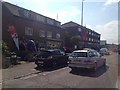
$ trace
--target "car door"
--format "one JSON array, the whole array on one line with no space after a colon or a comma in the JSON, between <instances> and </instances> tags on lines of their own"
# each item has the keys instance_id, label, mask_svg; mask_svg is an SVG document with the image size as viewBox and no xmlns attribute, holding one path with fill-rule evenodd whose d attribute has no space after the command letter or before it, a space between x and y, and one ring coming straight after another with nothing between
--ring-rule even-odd
<instances>
[{"instance_id":1,"label":"car door","mask_svg":"<svg viewBox=\"0 0 120 90\"><path fill-rule=\"evenodd\" d=\"M97 51L97 53L99 58L100 64L101 67L106 61L105 62L106 59L102 57L101 56Z\"/></svg>"},{"instance_id":2,"label":"car door","mask_svg":"<svg viewBox=\"0 0 120 90\"><path fill-rule=\"evenodd\" d=\"M101 64L100 59L97 54L96 51L92 51L91 50L90 55L92 61L93 59L94 63L97 63L97 67L99 67Z\"/></svg>"},{"instance_id":3,"label":"car door","mask_svg":"<svg viewBox=\"0 0 120 90\"><path fill-rule=\"evenodd\" d=\"M100 56L100 54L96 51L93 53L95 54L95 58L97 61L98 68L99 67L103 65L103 60Z\"/></svg>"}]
</instances>

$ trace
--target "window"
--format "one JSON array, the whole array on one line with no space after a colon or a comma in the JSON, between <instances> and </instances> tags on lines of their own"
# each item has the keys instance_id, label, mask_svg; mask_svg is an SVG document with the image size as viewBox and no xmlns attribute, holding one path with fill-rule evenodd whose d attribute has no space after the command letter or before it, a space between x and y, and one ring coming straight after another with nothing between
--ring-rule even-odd
<instances>
[{"instance_id":1,"label":"window","mask_svg":"<svg viewBox=\"0 0 120 90\"><path fill-rule=\"evenodd\" d=\"M74 56L77 57L87 57L87 52L73 52L72 54L73 58Z\"/></svg>"},{"instance_id":2,"label":"window","mask_svg":"<svg viewBox=\"0 0 120 90\"><path fill-rule=\"evenodd\" d=\"M90 51L89 53L89 57L98 57L98 55L96 51Z\"/></svg>"},{"instance_id":3,"label":"window","mask_svg":"<svg viewBox=\"0 0 120 90\"><path fill-rule=\"evenodd\" d=\"M26 10L24 10L24 16L28 18L30 18L30 12Z\"/></svg>"},{"instance_id":4,"label":"window","mask_svg":"<svg viewBox=\"0 0 120 90\"><path fill-rule=\"evenodd\" d=\"M91 38L89 38L89 41L91 41Z\"/></svg>"},{"instance_id":5,"label":"window","mask_svg":"<svg viewBox=\"0 0 120 90\"><path fill-rule=\"evenodd\" d=\"M78 31L81 32L81 28L78 28Z\"/></svg>"},{"instance_id":6,"label":"window","mask_svg":"<svg viewBox=\"0 0 120 90\"><path fill-rule=\"evenodd\" d=\"M93 42L93 39L92 40Z\"/></svg>"},{"instance_id":7,"label":"window","mask_svg":"<svg viewBox=\"0 0 120 90\"><path fill-rule=\"evenodd\" d=\"M33 29L29 27L25 27L25 35L29 35L32 36L33 34Z\"/></svg>"},{"instance_id":8,"label":"window","mask_svg":"<svg viewBox=\"0 0 120 90\"><path fill-rule=\"evenodd\" d=\"M56 24L59 28L61 26L59 22L56 22Z\"/></svg>"},{"instance_id":9,"label":"window","mask_svg":"<svg viewBox=\"0 0 120 90\"><path fill-rule=\"evenodd\" d=\"M51 19L47 18L47 23L53 25L54 23L55 22Z\"/></svg>"},{"instance_id":10,"label":"window","mask_svg":"<svg viewBox=\"0 0 120 90\"><path fill-rule=\"evenodd\" d=\"M45 17L38 15L36 16L38 17L36 17L38 21L45 22Z\"/></svg>"},{"instance_id":11,"label":"window","mask_svg":"<svg viewBox=\"0 0 120 90\"><path fill-rule=\"evenodd\" d=\"M89 32L89 36L91 34L90 30Z\"/></svg>"},{"instance_id":12,"label":"window","mask_svg":"<svg viewBox=\"0 0 120 90\"><path fill-rule=\"evenodd\" d=\"M58 32L56 35L57 40L58 39L60 39L60 34Z\"/></svg>"},{"instance_id":13,"label":"window","mask_svg":"<svg viewBox=\"0 0 120 90\"><path fill-rule=\"evenodd\" d=\"M52 38L52 32L48 31L47 34L47 38Z\"/></svg>"},{"instance_id":14,"label":"window","mask_svg":"<svg viewBox=\"0 0 120 90\"><path fill-rule=\"evenodd\" d=\"M45 31L41 30L39 32L39 36L41 37L45 37Z\"/></svg>"}]
</instances>

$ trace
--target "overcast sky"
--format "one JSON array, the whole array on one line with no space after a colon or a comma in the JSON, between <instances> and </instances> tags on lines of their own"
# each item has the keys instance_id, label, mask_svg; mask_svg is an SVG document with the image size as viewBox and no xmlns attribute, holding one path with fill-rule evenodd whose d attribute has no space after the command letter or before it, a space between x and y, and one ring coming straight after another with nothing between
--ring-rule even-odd
<instances>
[{"instance_id":1,"label":"overcast sky","mask_svg":"<svg viewBox=\"0 0 120 90\"><path fill-rule=\"evenodd\" d=\"M118 1L120 1L120 0L84 0L84 7L83 12L84 16L83 21L83 25L101 34L101 40L107 40L107 43L113 43L117 44L118 42ZM57 19L57 13L58 15L58 21L62 22L60 23L62 24L71 21L73 21L79 24L81 24L81 1L83 0L3 0L19 6L27 9L30 10L34 11L45 16L52 17L50 18Z\"/></svg>"}]
</instances>

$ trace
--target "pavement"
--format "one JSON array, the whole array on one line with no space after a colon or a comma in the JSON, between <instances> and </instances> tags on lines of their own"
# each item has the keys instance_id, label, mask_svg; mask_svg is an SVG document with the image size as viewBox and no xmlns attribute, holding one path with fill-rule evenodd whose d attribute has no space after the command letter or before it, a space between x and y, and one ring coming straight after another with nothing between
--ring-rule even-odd
<instances>
[{"instance_id":1,"label":"pavement","mask_svg":"<svg viewBox=\"0 0 120 90\"><path fill-rule=\"evenodd\" d=\"M16 65L12 67L5 69L2 70L2 74L3 78L2 76L3 82L9 80L16 79L20 79L18 78L24 77L31 74L38 73L41 71L38 71L34 68L37 66L33 63L35 62L26 62L28 63L23 63L19 65Z\"/></svg>"}]
</instances>

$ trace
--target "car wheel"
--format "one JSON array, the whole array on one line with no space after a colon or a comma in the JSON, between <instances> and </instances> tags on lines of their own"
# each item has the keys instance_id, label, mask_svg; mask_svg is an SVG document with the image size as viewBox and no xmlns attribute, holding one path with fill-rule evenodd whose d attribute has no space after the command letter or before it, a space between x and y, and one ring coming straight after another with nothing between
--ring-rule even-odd
<instances>
[{"instance_id":1,"label":"car wheel","mask_svg":"<svg viewBox=\"0 0 120 90\"><path fill-rule=\"evenodd\" d=\"M37 67L41 67L39 66L41 65L37 64L36 63Z\"/></svg>"},{"instance_id":2,"label":"car wheel","mask_svg":"<svg viewBox=\"0 0 120 90\"><path fill-rule=\"evenodd\" d=\"M72 71L76 71L76 68L72 67L70 67Z\"/></svg>"}]
</instances>

